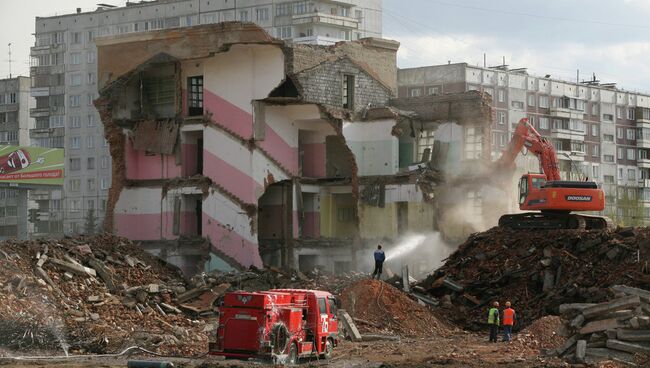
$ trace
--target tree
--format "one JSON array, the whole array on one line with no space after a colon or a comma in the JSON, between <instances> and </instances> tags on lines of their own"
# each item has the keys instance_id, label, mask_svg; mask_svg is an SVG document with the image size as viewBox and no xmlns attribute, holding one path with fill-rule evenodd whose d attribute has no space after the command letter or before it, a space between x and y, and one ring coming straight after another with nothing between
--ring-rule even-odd
<instances>
[{"instance_id":1,"label":"tree","mask_svg":"<svg viewBox=\"0 0 650 368\"><path fill-rule=\"evenodd\" d=\"M86 218L85 227L85 234L89 234L90 235L95 234L95 233L97 229L95 213L93 208L89 208Z\"/></svg>"}]
</instances>

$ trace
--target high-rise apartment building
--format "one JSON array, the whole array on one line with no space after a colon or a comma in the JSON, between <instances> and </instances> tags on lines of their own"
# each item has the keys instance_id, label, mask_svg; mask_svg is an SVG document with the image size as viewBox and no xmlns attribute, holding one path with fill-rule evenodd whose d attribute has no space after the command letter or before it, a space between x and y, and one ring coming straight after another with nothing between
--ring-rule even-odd
<instances>
[{"instance_id":1,"label":"high-rise apartment building","mask_svg":"<svg viewBox=\"0 0 650 368\"><path fill-rule=\"evenodd\" d=\"M508 143L516 125L520 119L526 117L543 136L550 138L557 151L563 179L582 180L589 178L603 187L607 196L605 214L625 225L650 224L650 95L621 89L612 84L604 84L594 80L582 82L561 80L547 75L543 77L528 74L526 69L510 69L506 66L485 68L459 63L398 70L399 97L411 97L477 90L490 94L496 117L492 132L492 155L495 159ZM520 161L521 170L538 171L537 159Z\"/></svg>"},{"instance_id":2,"label":"high-rise apartment building","mask_svg":"<svg viewBox=\"0 0 650 368\"><path fill-rule=\"evenodd\" d=\"M97 95L97 71L95 37L231 21L255 22L273 36L301 43L331 44L337 41L381 36L381 0L304 1L256 0L160 0L129 3L124 7L101 6L96 10L59 16L35 18L35 44L31 50L32 95L36 98L36 106L30 111L36 126L30 130L31 145L43 147L64 147L66 151L66 180L63 193L39 193L41 209L49 211L56 207L62 215L64 233L92 232L101 226L111 179L108 146L103 135L103 128L93 102Z\"/></svg>"},{"instance_id":3,"label":"high-rise apartment building","mask_svg":"<svg viewBox=\"0 0 650 368\"><path fill-rule=\"evenodd\" d=\"M33 105L33 100L30 96L30 77L19 76L14 78L0 79L0 156L10 153L5 146L20 146L29 145L29 135L30 121L29 110ZM7 182L0 182L0 239L14 237L27 238L27 189L18 189Z\"/></svg>"}]
</instances>

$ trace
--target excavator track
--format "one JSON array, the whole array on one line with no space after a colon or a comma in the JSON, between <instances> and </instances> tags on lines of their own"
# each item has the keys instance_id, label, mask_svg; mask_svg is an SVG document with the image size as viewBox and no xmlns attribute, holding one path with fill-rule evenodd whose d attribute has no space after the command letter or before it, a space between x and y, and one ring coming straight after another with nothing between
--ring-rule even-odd
<instances>
[{"instance_id":1,"label":"excavator track","mask_svg":"<svg viewBox=\"0 0 650 368\"><path fill-rule=\"evenodd\" d=\"M612 230L616 228L613 222L607 217L567 213L531 212L525 213L503 215L499 220L499 226L515 229L529 230L571 229L576 230L599 230L603 229Z\"/></svg>"}]
</instances>

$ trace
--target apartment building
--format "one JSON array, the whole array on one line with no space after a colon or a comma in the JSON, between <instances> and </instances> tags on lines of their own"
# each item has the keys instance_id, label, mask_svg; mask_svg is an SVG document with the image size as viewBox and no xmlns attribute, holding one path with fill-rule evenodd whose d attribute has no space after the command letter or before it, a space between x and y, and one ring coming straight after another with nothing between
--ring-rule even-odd
<instances>
[{"instance_id":1,"label":"apartment building","mask_svg":"<svg viewBox=\"0 0 650 368\"><path fill-rule=\"evenodd\" d=\"M35 44L31 51L32 94L36 99L36 106L30 111L37 124L30 131L31 144L40 147L66 147L66 181L63 192L37 192L41 210L50 212L55 209L62 214L64 233L90 232L102 226L111 179L111 159L98 114L92 102L98 97L97 52L94 39L98 37L233 21L255 22L275 37L299 43L332 44L338 41L381 36L381 0L317 1L269 1L187 0L160 0L128 3L123 8L103 4L93 12L83 12L79 9L73 14L50 17L37 17L35 23Z\"/></svg>"},{"instance_id":2,"label":"apartment building","mask_svg":"<svg viewBox=\"0 0 650 368\"><path fill-rule=\"evenodd\" d=\"M10 153L5 146L22 146L30 144L28 138L30 123L29 109L33 106L33 100L30 96L30 77L19 76L14 78L0 79L0 156ZM28 230L27 214L27 189L18 189L15 185L11 186L9 182L0 181L0 239L15 237L26 238Z\"/></svg>"},{"instance_id":3,"label":"apartment building","mask_svg":"<svg viewBox=\"0 0 650 368\"><path fill-rule=\"evenodd\" d=\"M520 119L526 117L541 134L551 139L557 151L563 179L582 180L589 178L603 187L607 196L607 205L604 213L623 225L638 225L650 223L650 163L648 153L650 134L650 95L623 90L612 84L602 84L594 80L583 82L561 80L548 75L543 77L528 74L525 68L511 69L506 66L485 68L459 63L398 70L399 96L408 97L454 93L473 90L484 92L492 96L492 106L495 112L495 122L492 127L492 159L496 158L509 142L514 127ZM539 171L537 159L523 156L517 161L521 171Z\"/></svg>"}]
</instances>

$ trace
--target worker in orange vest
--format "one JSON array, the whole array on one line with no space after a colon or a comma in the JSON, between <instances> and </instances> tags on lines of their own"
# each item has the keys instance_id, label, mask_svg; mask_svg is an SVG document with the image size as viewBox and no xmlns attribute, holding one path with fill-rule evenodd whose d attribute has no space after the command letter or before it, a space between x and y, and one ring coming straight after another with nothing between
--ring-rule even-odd
<instances>
[{"instance_id":1,"label":"worker in orange vest","mask_svg":"<svg viewBox=\"0 0 650 368\"><path fill-rule=\"evenodd\" d=\"M508 301L504 304L506 308L503 311L503 319L502 323L504 332L504 337L503 341L511 341L511 337L512 329L516 319L516 315L515 310L511 307L511 303L512 302Z\"/></svg>"}]
</instances>

